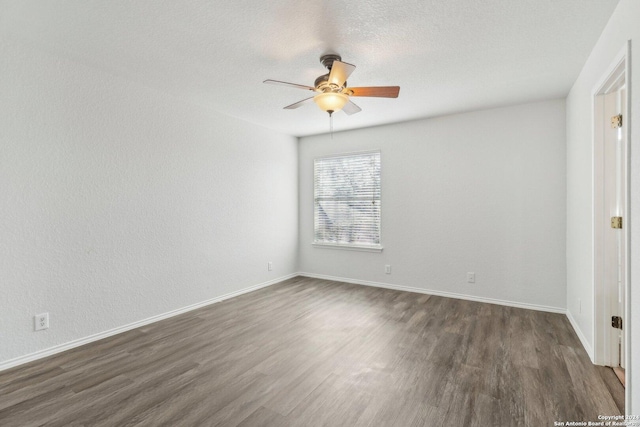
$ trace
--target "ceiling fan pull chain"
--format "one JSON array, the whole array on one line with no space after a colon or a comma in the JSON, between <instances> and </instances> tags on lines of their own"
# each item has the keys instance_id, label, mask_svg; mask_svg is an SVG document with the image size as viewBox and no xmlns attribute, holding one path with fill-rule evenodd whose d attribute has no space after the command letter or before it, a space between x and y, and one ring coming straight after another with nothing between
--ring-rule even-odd
<instances>
[{"instance_id":1,"label":"ceiling fan pull chain","mask_svg":"<svg viewBox=\"0 0 640 427\"><path fill-rule=\"evenodd\" d=\"M332 140L333 138L333 117L332 115L333 111L329 111L330 123L330 136Z\"/></svg>"}]
</instances>

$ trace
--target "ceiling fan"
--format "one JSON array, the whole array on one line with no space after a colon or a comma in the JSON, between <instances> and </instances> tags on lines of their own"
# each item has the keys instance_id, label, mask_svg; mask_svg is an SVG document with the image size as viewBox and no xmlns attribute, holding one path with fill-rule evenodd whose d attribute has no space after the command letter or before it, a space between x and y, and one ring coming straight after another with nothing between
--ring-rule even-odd
<instances>
[{"instance_id":1,"label":"ceiling fan","mask_svg":"<svg viewBox=\"0 0 640 427\"><path fill-rule=\"evenodd\" d=\"M313 101L324 111L328 112L330 116L337 111L343 110L346 114L351 115L361 111L361 108L351 101L349 97L371 97L398 98L400 86L353 87L347 87L347 79L355 69L355 65L341 62L341 56L334 54L327 54L320 57L320 61L330 72L320 76L315 80L313 87L304 85L268 79L263 83L287 86L315 92L315 95L285 107L283 109L296 109Z\"/></svg>"}]
</instances>

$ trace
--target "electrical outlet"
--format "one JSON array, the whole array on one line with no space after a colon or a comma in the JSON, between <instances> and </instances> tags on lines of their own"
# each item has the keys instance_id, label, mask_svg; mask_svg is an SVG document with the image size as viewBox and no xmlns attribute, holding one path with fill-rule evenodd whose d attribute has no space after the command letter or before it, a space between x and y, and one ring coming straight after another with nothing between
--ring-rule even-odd
<instances>
[{"instance_id":1,"label":"electrical outlet","mask_svg":"<svg viewBox=\"0 0 640 427\"><path fill-rule=\"evenodd\" d=\"M273 263L272 262L268 262L268 271L272 271L273 269L273 265L272 265Z\"/></svg>"},{"instance_id":2,"label":"electrical outlet","mask_svg":"<svg viewBox=\"0 0 640 427\"><path fill-rule=\"evenodd\" d=\"M385 265L385 274L391 274L391 265Z\"/></svg>"},{"instance_id":3,"label":"electrical outlet","mask_svg":"<svg viewBox=\"0 0 640 427\"><path fill-rule=\"evenodd\" d=\"M43 314L38 314L34 316L35 327L35 331L43 330L49 328L49 314L47 313L41 313Z\"/></svg>"},{"instance_id":4,"label":"electrical outlet","mask_svg":"<svg viewBox=\"0 0 640 427\"><path fill-rule=\"evenodd\" d=\"M473 272L468 272L467 275L467 282L470 283L475 283L475 273Z\"/></svg>"}]
</instances>

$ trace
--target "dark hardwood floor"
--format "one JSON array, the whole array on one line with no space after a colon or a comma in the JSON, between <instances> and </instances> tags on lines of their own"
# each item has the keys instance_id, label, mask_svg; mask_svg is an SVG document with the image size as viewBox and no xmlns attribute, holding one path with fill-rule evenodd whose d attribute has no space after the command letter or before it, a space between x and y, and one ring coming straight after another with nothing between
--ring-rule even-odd
<instances>
[{"instance_id":1,"label":"dark hardwood floor","mask_svg":"<svg viewBox=\"0 0 640 427\"><path fill-rule=\"evenodd\" d=\"M0 426L292 426L553 426L555 421L596 421L598 416L620 414L621 410L605 382L609 378L592 364L567 320L563 315L299 277L288 281L0 373Z\"/></svg>"}]
</instances>

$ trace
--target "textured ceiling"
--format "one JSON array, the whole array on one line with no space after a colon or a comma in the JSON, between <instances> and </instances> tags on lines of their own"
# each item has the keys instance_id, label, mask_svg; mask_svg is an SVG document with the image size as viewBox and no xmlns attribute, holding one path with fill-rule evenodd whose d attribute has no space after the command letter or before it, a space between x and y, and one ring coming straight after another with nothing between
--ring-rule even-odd
<instances>
[{"instance_id":1,"label":"textured ceiling","mask_svg":"<svg viewBox=\"0 0 640 427\"><path fill-rule=\"evenodd\" d=\"M307 91L261 84L267 78L312 85L316 77L326 72L318 60L322 53L338 52L345 61L358 66L348 81L351 86L401 85L399 99L353 98L363 111L351 117L337 112L334 123L336 131L521 102L566 96L618 0L275 0L192 0L188 1L160 0L50 0L0 0L0 36L17 39L151 87L263 126L297 136L328 132L328 116L312 104L296 110L282 110L285 106L309 96Z\"/></svg>"}]
</instances>

